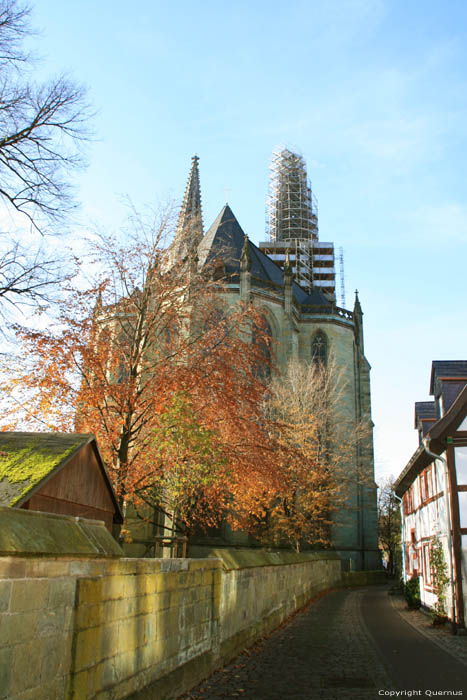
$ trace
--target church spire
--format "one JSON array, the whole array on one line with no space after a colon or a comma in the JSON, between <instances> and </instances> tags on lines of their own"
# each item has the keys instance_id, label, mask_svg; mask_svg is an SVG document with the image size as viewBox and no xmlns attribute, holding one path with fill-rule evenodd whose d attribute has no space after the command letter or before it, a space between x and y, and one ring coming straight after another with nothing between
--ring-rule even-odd
<instances>
[{"instance_id":1,"label":"church spire","mask_svg":"<svg viewBox=\"0 0 467 700\"><path fill-rule=\"evenodd\" d=\"M198 163L200 158L195 154L192 158L192 162L187 184L181 209L178 219L173 246L173 255L180 260L184 260L187 256L195 254L203 236L203 227L202 216L200 183Z\"/></svg>"},{"instance_id":2,"label":"church spire","mask_svg":"<svg viewBox=\"0 0 467 700\"><path fill-rule=\"evenodd\" d=\"M354 319L356 332L356 338L357 344L359 347L363 355L364 350L363 331L363 313L359 299L358 294L358 290L355 290L355 300L353 312Z\"/></svg>"}]
</instances>

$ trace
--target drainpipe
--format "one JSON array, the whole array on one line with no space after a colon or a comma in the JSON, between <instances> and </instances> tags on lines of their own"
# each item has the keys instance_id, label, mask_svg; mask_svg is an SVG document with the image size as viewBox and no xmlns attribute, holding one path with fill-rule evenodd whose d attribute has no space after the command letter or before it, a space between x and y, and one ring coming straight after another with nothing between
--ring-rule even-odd
<instances>
[{"instance_id":1,"label":"drainpipe","mask_svg":"<svg viewBox=\"0 0 467 700\"><path fill-rule=\"evenodd\" d=\"M448 521L448 548L450 560L450 568L451 574L450 578L451 590L451 599L452 601L451 612L453 628L453 633L456 634L457 624L456 597L454 587L454 570L453 553L452 530L453 527L450 503L450 498L447 492L451 487L448 470L447 460L443 457L430 451L429 447L430 441L426 438L422 438L422 444L425 452L436 460L440 460L444 465L444 471L446 498L446 506Z\"/></svg>"}]
</instances>

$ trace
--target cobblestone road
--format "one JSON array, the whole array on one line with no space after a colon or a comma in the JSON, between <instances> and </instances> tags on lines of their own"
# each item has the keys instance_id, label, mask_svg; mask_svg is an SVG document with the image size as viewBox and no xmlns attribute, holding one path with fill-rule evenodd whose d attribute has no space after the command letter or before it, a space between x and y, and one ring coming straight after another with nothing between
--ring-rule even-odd
<instances>
[{"instance_id":1,"label":"cobblestone road","mask_svg":"<svg viewBox=\"0 0 467 700\"><path fill-rule=\"evenodd\" d=\"M360 611L360 600L363 590L331 592L309 606L307 610L295 616L290 623L272 633L261 645L257 645L240 656L231 664L215 674L195 690L184 696L184 700L215 700L228 697L240 697L253 699L284 700L290 698L296 700L343 698L375 699L375 689L390 688L390 681L378 656L371 644L362 622Z\"/></svg>"},{"instance_id":2,"label":"cobblestone road","mask_svg":"<svg viewBox=\"0 0 467 700\"><path fill-rule=\"evenodd\" d=\"M408 625L391 604L387 591L373 589L337 590L317 600L264 640L242 654L195 689L183 696L183 700L219 700L223 698L246 698L252 700L341 700L345 698L360 700L388 698L394 689L419 690L419 695L426 697L424 690L416 685L405 688L398 677L398 665L405 670L404 683L411 668L410 656L394 653L401 638L412 650L414 643L423 658L424 644L435 649L442 657L440 673L445 669L448 674L439 687L450 688L449 679L456 685L452 687L467 696L467 667L460 659L465 657L467 665L467 638L457 638L457 659L440 650L425 636L414 629L419 624L428 624L424 616L418 624L414 616ZM377 616L386 609L392 616L392 621L383 628L377 625ZM375 629L383 631L385 647L375 640ZM372 633L365 621L367 607L371 610L368 620Z\"/></svg>"}]
</instances>

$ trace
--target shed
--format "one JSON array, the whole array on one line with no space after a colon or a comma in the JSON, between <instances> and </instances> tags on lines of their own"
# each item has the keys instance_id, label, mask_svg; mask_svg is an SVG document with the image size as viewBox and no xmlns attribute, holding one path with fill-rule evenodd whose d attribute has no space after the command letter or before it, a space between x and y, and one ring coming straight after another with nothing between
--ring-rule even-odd
<instances>
[{"instance_id":1,"label":"shed","mask_svg":"<svg viewBox=\"0 0 467 700\"><path fill-rule=\"evenodd\" d=\"M123 523L123 517L97 445L94 435L76 433L0 432L0 506L10 506L29 510L68 515L103 521L108 530L112 532L112 525Z\"/></svg>"}]
</instances>

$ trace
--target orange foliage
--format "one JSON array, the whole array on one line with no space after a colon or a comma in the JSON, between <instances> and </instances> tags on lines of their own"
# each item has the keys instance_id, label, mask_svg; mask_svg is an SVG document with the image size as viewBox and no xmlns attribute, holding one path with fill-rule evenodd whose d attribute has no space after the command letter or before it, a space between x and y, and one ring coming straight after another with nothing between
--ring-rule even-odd
<instances>
[{"instance_id":1,"label":"orange foliage","mask_svg":"<svg viewBox=\"0 0 467 700\"><path fill-rule=\"evenodd\" d=\"M346 443L342 416L338 416L337 408L342 390L342 378L331 359L327 367L320 363L308 364L296 361L290 362L285 373L271 382L267 408L276 445L281 479L271 501L264 506L268 516L257 522L259 536L270 543L288 542L297 551L309 544L325 546L330 544L331 515L343 498L344 470L354 447L355 434L353 428ZM339 422L339 433L336 437L336 418Z\"/></svg>"},{"instance_id":2,"label":"orange foliage","mask_svg":"<svg viewBox=\"0 0 467 700\"><path fill-rule=\"evenodd\" d=\"M207 273L180 262L170 265L162 239L165 222L149 237L119 247L113 239L102 238L92 249L93 260L99 263L95 281L88 290L72 289L62 304L55 327L44 332L17 328L28 363L9 382L9 388L21 395L20 410L11 409L28 428L34 416L33 429L47 429L95 433L120 503L149 504L177 512L177 519L187 528L213 525L224 515L227 507L236 524L245 526L250 516L260 517L264 502L275 490L279 473L278 454L263 407L267 388L256 368L266 362L264 350L270 341L262 331L262 320L254 308L220 302L226 290ZM259 342L251 343L253 327Z\"/></svg>"}]
</instances>

